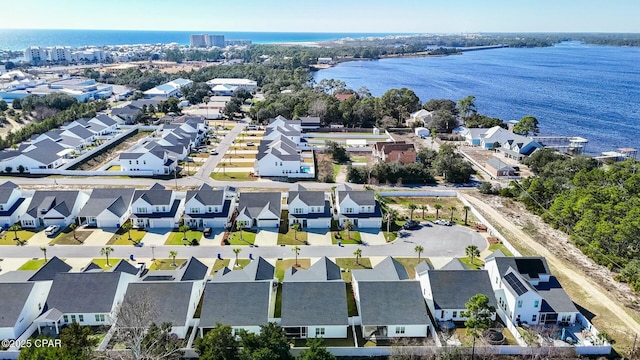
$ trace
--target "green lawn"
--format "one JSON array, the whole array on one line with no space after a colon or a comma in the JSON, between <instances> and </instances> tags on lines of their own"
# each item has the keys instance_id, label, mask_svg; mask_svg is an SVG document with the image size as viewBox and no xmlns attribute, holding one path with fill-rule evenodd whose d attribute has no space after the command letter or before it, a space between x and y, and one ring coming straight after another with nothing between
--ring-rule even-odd
<instances>
[{"instance_id":1,"label":"green lawn","mask_svg":"<svg viewBox=\"0 0 640 360\"><path fill-rule=\"evenodd\" d=\"M252 176L246 172L231 172L227 171L225 175L222 170L222 168L216 172L212 172L210 176L213 180L224 181L254 181L258 180L258 177Z\"/></svg>"},{"instance_id":2,"label":"green lawn","mask_svg":"<svg viewBox=\"0 0 640 360\"><path fill-rule=\"evenodd\" d=\"M512 257L513 255L510 250L506 248L503 244L493 244L488 247L489 251L493 252L499 250L500 250L507 256L508 256Z\"/></svg>"},{"instance_id":3,"label":"green lawn","mask_svg":"<svg viewBox=\"0 0 640 360\"><path fill-rule=\"evenodd\" d=\"M242 230L242 239L240 231L235 231L231 232L227 240L227 245L252 245L255 241L256 233L252 231L248 230Z\"/></svg>"},{"instance_id":4,"label":"green lawn","mask_svg":"<svg viewBox=\"0 0 640 360\"><path fill-rule=\"evenodd\" d=\"M294 230L289 228L287 233L278 233L278 240L277 245L302 245L306 244L307 240L307 232L302 231L298 231L295 240L294 237Z\"/></svg>"},{"instance_id":5,"label":"green lawn","mask_svg":"<svg viewBox=\"0 0 640 360\"><path fill-rule=\"evenodd\" d=\"M347 283L346 286L347 298L348 312L348 316L357 316L358 314L357 306L353 292L352 285L351 283Z\"/></svg>"},{"instance_id":6,"label":"green lawn","mask_svg":"<svg viewBox=\"0 0 640 360\"><path fill-rule=\"evenodd\" d=\"M130 232L131 240L129 240L129 234L125 231L120 228L107 243L107 245L133 245L141 241L144 236L145 236L147 232L143 230L137 229L132 229Z\"/></svg>"},{"instance_id":7,"label":"green lawn","mask_svg":"<svg viewBox=\"0 0 640 360\"><path fill-rule=\"evenodd\" d=\"M49 244L64 245L82 245L83 243L92 233L91 231L75 231L75 238L73 231L68 226L58 234Z\"/></svg>"},{"instance_id":8,"label":"green lawn","mask_svg":"<svg viewBox=\"0 0 640 360\"><path fill-rule=\"evenodd\" d=\"M334 163L333 166L333 171L334 181L337 176L340 170L340 165Z\"/></svg>"},{"instance_id":9,"label":"green lawn","mask_svg":"<svg viewBox=\"0 0 640 360\"><path fill-rule=\"evenodd\" d=\"M24 263L18 270L37 270L41 268L45 263L45 259L37 259L33 260L30 260Z\"/></svg>"},{"instance_id":10,"label":"green lawn","mask_svg":"<svg viewBox=\"0 0 640 360\"><path fill-rule=\"evenodd\" d=\"M458 259L460 260L470 269L477 270L482 268L485 262L480 259L476 258L474 259L474 263L472 264L469 257L462 257Z\"/></svg>"},{"instance_id":11,"label":"green lawn","mask_svg":"<svg viewBox=\"0 0 640 360\"><path fill-rule=\"evenodd\" d=\"M232 270L237 270L242 269L250 263L252 261L249 259L245 259L239 258L237 262L236 261Z\"/></svg>"},{"instance_id":12,"label":"green lawn","mask_svg":"<svg viewBox=\"0 0 640 360\"><path fill-rule=\"evenodd\" d=\"M343 245L350 244L361 244L361 238L360 233L356 230L354 230L350 231L350 237L347 236L347 232L346 230L342 230L340 231L341 241ZM340 239L335 238L335 233L336 232L332 233L332 242L333 244L337 244Z\"/></svg>"},{"instance_id":13,"label":"green lawn","mask_svg":"<svg viewBox=\"0 0 640 360\"><path fill-rule=\"evenodd\" d=\"M175 262L177 266L172 266L172 259L170 258L168 259L156 259L152 264L149 269L150 270L174 270L178 268L184 263L188 260L186 259L182 259L176 258Z\"/></svg>"},{"instance_id":14,"label":"green lawn","mask_svg":"<svg viewBox=\"0 0 640 360\"><path fill-rule=\"evenodd\" d=\"M106 262L106 258L96 258L92 259L92 262L101 267L102 269L107 270L118 263L118 262L123 259L117 258L109 258L109 266L107 266Z\"/></svg>"},{"instance_id":15,"label":"green lawn","mask_svg":"<svg viewBox=\"0 0 640 360\"><path fill-rule=\"evenodd\" d=\"M360 258L356 265L356 257L351 258L336 258L336 264L342 269L348 269L348 271L343 272L342 275L344 281L350 283L351 281L351 270L358 269L372 269L371 263L369 258Z\"/></svg>"},{"instance_id":16,"label":"green lawn","mask_svg":"<svg viewBox=\"0 0 640 360\"><path fill-rule=\"evenodd\" d=\"M284 278L285 271L295 265L295 259L288 259L284 260L278 260L276 263L276 276L281 282ZM306 258L298 258L298 264L300 269L308 269L310 266L310 259Z\"/></svg>"},{"instance_id":17,"label":"green lawn","mask_svg":"<svg viewBox=\"0 0 640 360\"><path fill-rule=\"evenodd\" d=\"M191 240L195 238L199 243L203 235L201 231L190 230L186 232L187 241L183 240L184 236L183 232L171 232L169 236L164 245L190 245Z\"/></svg>"},{"instance_id":18,"label":"green lawn","mask_svg":"<svg viewBox=\"0 0 640 360\"><path fill-rule=\"evenodd\" d=\"M215 261L211 271L211 274L215 274L217 272L221 270L225 267L228 267L230 262L230 259L216 259L216 261Z\"/></svg>"},{"instance_id":19,"label":"green lawn","mask_svg":"<svg viewBox=\"0 0 640 360\"><path fill-rule=\"evenodd\" d=\"M17 245L19 242L13 239L17 236L14 231L5 231L0 240L0 245ZM18 239L19 237L20 242L27 242L36 232L28 230L21 230L17 232Z\"/></svg>"}]
</instances>

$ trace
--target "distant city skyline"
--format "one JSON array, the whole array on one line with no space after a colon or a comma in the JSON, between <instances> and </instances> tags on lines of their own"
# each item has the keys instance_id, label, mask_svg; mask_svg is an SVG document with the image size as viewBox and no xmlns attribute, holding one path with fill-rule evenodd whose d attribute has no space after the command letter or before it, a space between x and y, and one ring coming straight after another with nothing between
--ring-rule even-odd
<instances>
[{"instance_id":1,"label":"distant city skyline","mask_svg":"<svg viewBox=\"0 0 640 360\"><path fill-rule=\"evenodd\" d=\"M606 2L599 0L545 0L527 1L483 0L420 1L408 0L384 1L380 0L354 1L327 0L313 3L296 0L269 0L220 1L182 0L178 2L167 0L113 0L106 2L67 0L26 0L17 5L11 16L2 16L1 29L88 29L111 30L151 30L209 32L295 32L410 33L519 32L640 32L640 22L636 20L640 10L640 0L621 0Z\"/></svg>"}]
</instances>

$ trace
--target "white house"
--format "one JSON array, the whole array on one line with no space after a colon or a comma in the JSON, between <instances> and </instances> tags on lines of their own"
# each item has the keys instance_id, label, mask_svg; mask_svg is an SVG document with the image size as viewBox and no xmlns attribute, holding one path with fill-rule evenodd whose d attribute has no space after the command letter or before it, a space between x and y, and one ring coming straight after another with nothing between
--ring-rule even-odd
<instances>
[{"instance_id":1,"label":"white house","mask_svg":"<svg viewBox=\"0 0 640 360\"><path fill-rule=\"evenodd\" d=\"M167 99L170 97L175 97L179 96L181 87L190 86L193 84L193 81L187 79L179 78L166 83L155 87L144 92L145 98L160 98Z\"/></svg>"},{"instance_id":2,"label":"white house","mask_svg":"<svg viewBox=\"0 0 640 360\"><path fill-rule=\"evenodd\" d=\"M202 337L206 331L215 327L217 323L229 325L236 331L243 330L253 333L260 333L260 325L266 325L273 316L275 309L271 305L275 298L277 288L274 284L278 281L274 278L275 270L274 266L259 256L258 258L240 270L231 270L226 267L220 270L207 282L204 292L199 326Z\"/></svg>"},{"instance_id":3,"label":"white house","mask_svg":"<svg viewBox=\"0 0 640 360\"><path fill-rule=\"evenodd\" d=\"M94 189L91 194L87 202L78 213L79 223L94 227L105 228L118 228L127 221L131 213L131 204L135 189L131 188L111 188L107 189Z\"/></svg>"},{"instance_id":4,"label":"white house","mask_svg":"<svg viewBox=\"0 0 640 360\"><path fill-rule=\"evenodd\" d=\"M160 147L157 150L156 148L148 149L141 147L133 151L120 153L118 160L122 171L146 171L151 172L155 175L165 175L173 173L175 170L178 162L170 157L169 156L168 152Z\"/></svg>"},{"instance_id":5,"label":"white house","mask_svg":"<svg viewBox=\"0 0 640 360\"><path fill-rule=\"evenodd\" d=\"M15 339L19 338L38 316L44 308L48 293L52 283L48 281L26 282L0 282L0 315L0 339Z\"/></svg>"},{"instance_id":6,"label":"white house","mask_svg":"<svg viewBox=\"0 0 640 360\"><path fill-rule=\"evenodd\" d=\"M123 306L137 303L141 301L152 301L154 311L152 321L158 325L169 321L172 325L171 332L181 338L185 338L189 327L194 325L194 316L204 290L205 281L208 273L208 267L192 256L188 261L184 263L175 270L162 270L150 271L139 281L129 283L123 302Z\"/></svg>"},{"instance_id":7,"label":"white house","mask_svg":"<svg viewBox=\"0 0 640 360\"><path fill-rule=\"evenodd\" d=\"M18 150L8 149L0 151L0 169L7 171L8 168L11 168L11 172L20 172L20 169L27 173L34 169L54 169L64 164L64 160L72 150L65 147L56 142L49 139L45 139L34 143L26 143L21 144Z\"/></svg>"},{"instance_id":8,"label":"white house","mask_svg":"<svg viewBox=\"0 0 640 360\"><path fill-rule=\"evenodd\" d=\"M230 200L226 195L227 191L224 189L219 189L215 190L210 186L206 184L202 184L198 190L187 190L184 208L185 208L184 218L185 224L193 228L202 228L206 227L219 228L224 228L230 226L230 220L235 208L236 203L234 194L232 192Z\"/></svg>"},{"instance_id":9,"label":"white house","mask_svg":"<svg viewBox=\"0 0 640 360\"><path fill-rule=\"evenodd\" d=\"M465 141L470 145L479 146L485 149L497 149L502 152L507 156L515 159L520 160L530 155L535 151L543 146L531 138L516 134L499 126L486 129L464 129L459 133L465 137Z\"/></svg>"},{"instance_id":10,"label":"white house","mask_svg":"<svg viewBox=\"0 0 640 360\"><path fill-rule=\"evenodd\" d=\"M363 191L355 190L345 184L340 184L336 189L336 207L338 211L338 218L341 227L348 218L355 227L362 228L373 228L380 229L382 225L382 212L379 204L375 197L374 191L367 190Z\"/></svg>"},{"instance_id":11,"label":"white house","mask_svg":"<svg viewBox=\"0 0 640 360\"><path fill-rule=\"evenodd\" d=\"M250 92L254 92L257 87L257 82L253 80L248 79L236 78L215 78L206 82L212 88L218 85L224 85L222 86L241 88L246 90Z\"/></svg>"},{"instance_id":12,"label":"white house","mask_svg":"<svg viewBox=\"0 0 640 360\"><path fill-rule=\"evenodd\" d=\"M289 191L287 200L288 208L288 217L289 225L296 223L300 224L304 228L309 228L330 229L332 216L330 202L328 195L323 191L310 191L300 185L296 185L293 190Z\"/></svg>"},{"instance_id":13,"label":"white house","mask_svg":"<svg viewBox=\"0 0 640 360\"><path fill-rule=\"evenodd\" d=\"M145 228L175 228L179 226L179 222L183 208L183 201L175 198L175 193L171 190L167 190L161 184L156 184L147 190L137 190L134 192L133 199L131 206L131 219L134 227Z\"/></svg>"},{"instance_id":14,"label":"white house","mask_svg":"<svg viewBox=\"0 0 640 360\"><path fill-rule=\"evenodd\" d=\"M286 270L282 286L281 325L288 336L295 338L346 338L349 323L346 294L346 285L342 278L340 269L334 262L323 256L306 270L291 268Z\"/></svg>"},{"instance_id":15,"label":"white house","mask_svg":"<svg viewBox=\"0 0 640 360\"><path fill-rule=\"evenodd\" d=\"M383 339L405 337L427 337L431 322L427 313L425 302L421 294L419 282L411 279L403 265L391 257L387 257L372 269L352 270L352 286L358 312L361 321L363 337L368 338Z\"/></svg>"},{"instance_id":16,"label":"white house","mask_svg":"<svg viewBox=\"0 0 640 360\"><path fill-rule=\"evenodd\" d=\"M424 109L420 109L420 110L410 114L410 117L406 120L406 124L409 128L410 127L418 121L418 122L422 122L423 126L427 124L432 120L433 116L433 112L428 111Z\"/></svg>"},{"instance_id":17,"label":"white house","mask_svg":"<svg viewBox=\"0 0 640 360\"><path fill-rule=\"evenodd\" d=\"M283 135L279 135L272 140L261 140L258 148L258 152L254 166L254 172L256 176L267 177L272 176L279 177L302 178L310 178L314 177L315 170L312 162L305 162L296 143L295 143Z\"/></svg>"},{"instance_id":18,"label":"white house","mask_svg":"<svg viewBox=\"0 0 640 360\"><path fill-rule=\"evenodd\" d=\"M485 294L489 299L489 305L496 307L497 305L487 270L432 270L420 271L416 268L416 276L420 283L422 293L431 313L437 321L464 321L468 318L461 315L466 310L466 304L473 295L480 294ZM492 317L495 321L495 312Z\"/></svg>"},{"instance_id":19,"label":"white house","mask_svg":"<svg viewBox=\"0 0 640 360\"><path fill-rule=\"evenodd\" d=\"M106 128L105 133L111 133L117 130L119 126L123 121L117 117L112 117L103 113L97 114L97 115L88 121L91 123L101 125Z\"/></svg>"},{"instance_id":20,"label":"white house","mask_svg":"<svg viewBox=\"0 0 640 360\"><path fill-rule=\"evenodd\" d=\"M497 302L497 307L503 310L509 320L515 324L525 323L532 324L566 323L571 325L575 322L578 311L574 304L568 296L556 278L552 276L545 258L541 257L507 257L502 252L498 251L486 258L485 268L488 272Z\"/></svg>"},{"instance_id":21,"label":"white house","mask_svg":"<svg viewBox=\"0 0 640 360\"><path fill-rule=\"evenodd\" d=\"M15 183L8 181L0 185L0 226L6 228L17 222L20 217L26 212L29 203L25 197L23 197L19 188Z\"/></svg>"},{"instance_id":22,"label":"white house","mask_svg":"<svg viewBox=\"0 0 640 360\"><path fill-rule=\"evenodd\" d=\"M280 192L264 192L256 193L245 192L240 193L238 205L238 215L235 220L244 227L272 228L276 228L280 225L280 220L282 204L282 196Z\"/></svg>"},{"instance_id":23,"label":"white house","mask_svg":"<svg viewBox=\"0 0 640 360\"><path fill-rule=\"evenodd\" d=\"M36 190L32 198L25 214L20 218L21 226L25 228L37 228L52 225L58 225L62 227L66 227L74 221L78 213L87 201L89 197L87 194L81 191L69 191L65 190L51 191L46 191Z\"/></svg>"}]
</instances>

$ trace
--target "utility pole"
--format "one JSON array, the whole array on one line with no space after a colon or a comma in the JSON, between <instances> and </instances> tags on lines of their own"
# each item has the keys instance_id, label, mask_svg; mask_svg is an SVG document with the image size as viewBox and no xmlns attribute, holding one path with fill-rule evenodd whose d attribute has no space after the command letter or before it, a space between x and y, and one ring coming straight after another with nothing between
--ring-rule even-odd
<instances>
[{"instance_id":1,"label":"utility pole","mask_svg":"<svg viewBox=\"0 0 640 360\"><path fill-rule=\"evenodd\" d=\"M155 261L155 245L151 245L152 255L152 257L151 261Z\"/></svg>"}]
</instances>

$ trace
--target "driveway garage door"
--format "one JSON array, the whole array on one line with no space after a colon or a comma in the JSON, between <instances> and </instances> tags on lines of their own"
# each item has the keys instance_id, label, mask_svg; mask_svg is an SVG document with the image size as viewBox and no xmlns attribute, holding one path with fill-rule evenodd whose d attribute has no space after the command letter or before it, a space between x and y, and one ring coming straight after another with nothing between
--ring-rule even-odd
<instances>
[{"instance_id":1,"label":"driveway garage door","mask_svg":"<svg viewBox=\"0 0 640 360\"><path fill-rule=\"evenodd\" d=\"M150 223L150 227L155 228L173 228L174 226L173 220L169 219L151 219L149 225Z\"/></svg>"},{"instance_id":2,"label":"driveway garage door","mask_svg":"<svg viewBox=\"0 0 640 360\"><path fill-rule=\"evenodd\" d=\"M267 228L277 228L279 223L279 220L258 220L257 223L258 227Z\"/></svg>"},{"instance_id":3,"label":"driveway garage door","mask_svg":"<svg viewBox=\"0 0 640 360\"><path fill-rule=\"evenodd\" d=\"M358 219L358 228L375 228L380 229L381 225L381 220L379 219Z\"/></svg>"}]
</instances>

